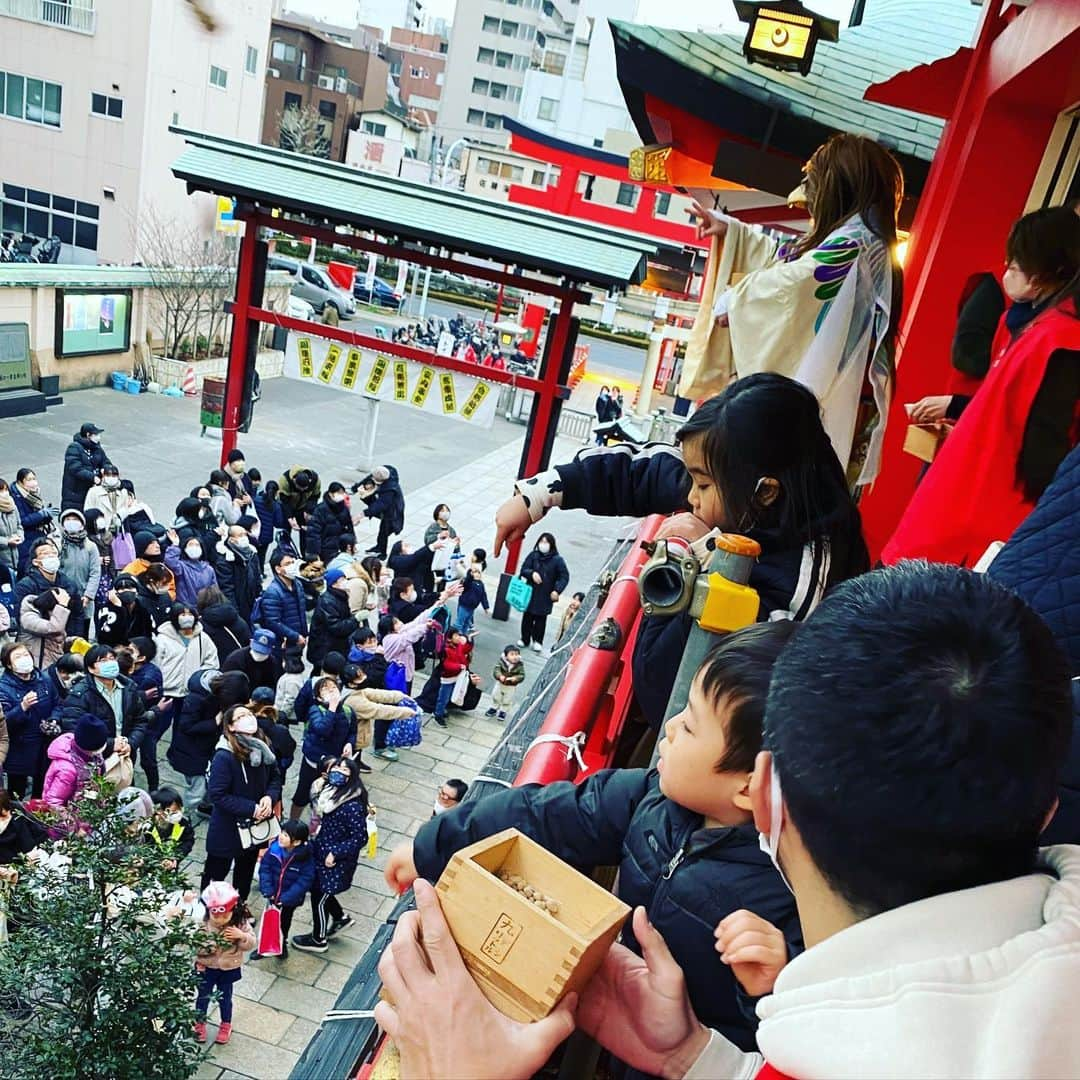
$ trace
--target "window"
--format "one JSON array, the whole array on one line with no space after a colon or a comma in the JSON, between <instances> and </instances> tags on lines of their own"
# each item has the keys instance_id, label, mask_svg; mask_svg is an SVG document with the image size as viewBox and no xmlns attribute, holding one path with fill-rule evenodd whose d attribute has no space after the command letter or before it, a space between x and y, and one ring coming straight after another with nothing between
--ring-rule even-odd
<instances>
[{"instance_id":1,"label":"window","mask_svg":"<svg viewBox=\"0 0 1080 1080\"><path fill-rule=\"evenodd\" d=\"M620 183L616 196L616 204L620 206L632 208L636 206L639 190L635 184L625 183Z\"/></svg>"},{"instance_id":2,"label":"window","mask_svg":"<svg viewBox=\"0 0 1080 1080\"><path fill-rule=\"evenodd\" d=\"M475 109L469 109L467 112L467 124L479 126L483 124L484 114L481 110Z\"/></svg>"},{"instance_id":3,"label":"window","mask_svg":"<svg viewBox=\"0 0 1080 1080\"><path fill-rule=\"evenodd\" d=\"M61 127L61 109L62 87L58 84L13 73L0 71L0 115L56 128Z\"/></svg>"},{"instance_id":4,"label":"window","mask_svg":"<svg viewBox=\"0 0 1080 1080\"><path fill-rule=\"evenodd\" d=\"M667 216L669 212L671 199L671 194L667 192L659 192L656 197L654 216Z\"/></svg>"},{"instance_id":5,"label":"window","mask_svg":"<svg viewBox=\"0 0 1080 1080\"><path fill-rule=\"evenodd\" d=\"M545 174L544 170L534 169L532 173L532 177L531 182L533 186L541 187L545 185Z\"/></svg>"},{"instance_id":6,"label":"window","mask_svg":"<svg viewBox=\"0 0 1080 1080\"><path fill-rule=\"evenodd\" d=\"M507 95L507 85L502 83L492 82L490 85L490 97L497 99L504 99Z\"/></svg>"},{"instance_id":7,"label":"window","mask_svg":"<svg viewBox=\"0 0 1080 1080\"><path fill-rule=\"evenodd\" d=\"M502 119L500 115L496 114L486 113L484 119L484 124L485 128L493 129L497 129L501 127Z\"/></svg>"},{"instance_id":8,"label":"window","mask_svg":"<svg viewBox=\"0 0 1080 1080\"><path fill-rule=\"evenodd\" d=\"M534 40L538 36L535 28L531 25L524 25L521 29L521 37L526 40Z\"/></svg>"},{"instance_id":9,"label":"window","mask_svg":"<svg viewBox=\"0 0 1080 1080\"><path fill-rule=\"evenodd\" d=\"M500 27L501 36L511 37L515 37L519 34L520 24L509 20L503 20Z\"/></svg>"},{"instance_id":10,"label":"window","mask_svg":"<svg viewBox=\"0 0 1080 1080\"><path fill-rule=\"evenodd\" d=\"M480 95L487 95L489 91L489 84L487 80L474 78L472 84L472 93Z\"/></svg>"},{"instance_id":11,"label":"window","mask_svg":"<svg viewBox=\"0 0 1080 1080\"><path fill-rule=\"evenodd\" d=\"M499 29L500 20L498 18L490 16L484 16L482 24L482 31L487 32L496 33Z\"/></svg>"},{"instance_id":12,"label":"window","mask_svg":"<svg viewBox=\"0 0 1080 1080\"><path fill-rule=\"evenodd\" d=\"M479 47L477 54L477 62L485 64L491 64L495 57L495 51L489 48Z\"/></svg>"},{"instance_id":13,"label":"window","mask_svg":"<svg viewBox=\"0 0 1080 1080\"><path fill-rule=\"evenodd\" d=\"M500 177L504 179L509 179L515 182L519 182L523 179L524 171L522 166L505 163L500 166L499 173Z\"/></svg>"},{"instance_id":14,"label":"window","mask_svg":"<svg viewBox=\"0 0 1080 1080\"><path fill-rule=\"evenodd\" d=\"M300 94L286 91L284 95L283 102L283 110L286 111L290 109L300 109L302 106L302 99Z\"/></svg>"},{"instance_id":15,"label":"window","mask_svg":"<svg viewBox=\"0 0 1080 1080\"><path fill-rule=\"evenodd\" d=\"M318 106L319 116L332 122L336 119L336 103L324 99L319 101Z\"/></svg>"},{"instance_id":16,"label":"window","mask_svg":"<svg viewBox=\"0 0 1080 1080\"><path fill-rule=\"evenodd\" d=\"M246 47L245 64L245 72L250 75L256 75L258 72L258 49L250 45Z\"/></svg>"},{"instance_id":17,"label":"window","mask_svg":"<svg viewBox=\"0 0 1080 1080\"><path fill-rule=\"evenodd\" d=\"M545 97L541 97L538 106L538 119L549 121L555 120L557 111L558 100Z\"/></svg>"},{"instance_id":18,"label":"window","mask_svg":"<svg viewBox=\"0 0 1080 1080\"><path fill-rule=\"evenodd\" d=\"M495 54L495 66L499 68L509 69L513 61L513 54L506 52L500 51Z\"/></svg>"},{"instance_id":19,"label":"window","mask_svg":"<svg viewBox=\"0 0 1080 1080\"><path fill-rule=\"evenodd\" d=\"M363 129L365 133L373 135L377 137L385 137L387 129L386 123L380 123L368 120L364 120Z\"/></svg>"},{"instance_id":20,"label":"window","mask_svg":"<svg viewBox=\"0 0 1080 1080\"><path fill-rule=\"evenodd\" d=\"M55 236L63 243L96 251L97 243L99 209L97 205L79 202L72 198L8 184L4 184L0 192L0 225L6 231L25 233L41 238Z\"/></svg>"},{"instance_id":21,"label":"window","mask_svg":"<svg viewBox=\"0 0 1080 1080\"><path fill-rule=\"evenodd\" d=\"M413 78L422 79L426 79L429 77L429 73L426 68L420 67L410 66L410 76Z\"/></svg>"},{"instance_id":22,"label":"window","mask_svg":"<svg viewBox=\"0 0 1080 1080\"><path fill-rule=\"evenodd\" d=\"M223 89L227 88L227 81L228 75L227 70L211 64L210 68L209 79L210 85Z\"/></svg>"},{"instance_id":23,"label":"window","mask_svg":"<svg viewBox=\"0 0 1080 1080\"><path fill-rule=\"evenodd\" d=\"M516 71L523 71L529 68L530 61L529 57L523 55L515 54L513 58L512 68Z\"/></svg>"},{"instance_id":24,"label":"window","mask_svg":"<svg viewBox=\"0 0 1080 1080\"><path fill-rule=\"evenodd\" d=\"M298 62L299 58L298 50L296 46L280 41L274 41L271 46L271 55L272 59L294 64Z\"/></svg>"},{"instance_id":25,"label":"window","mask_svg":"<svg viewBox=\"0 0 1080 1080\"><path fill-rule=\"evenodd\" d=\"M91 97L91 112L96 115L105 116L116 119L123 119L123 98L92 92Z\"/></svg>"}]
</instances>

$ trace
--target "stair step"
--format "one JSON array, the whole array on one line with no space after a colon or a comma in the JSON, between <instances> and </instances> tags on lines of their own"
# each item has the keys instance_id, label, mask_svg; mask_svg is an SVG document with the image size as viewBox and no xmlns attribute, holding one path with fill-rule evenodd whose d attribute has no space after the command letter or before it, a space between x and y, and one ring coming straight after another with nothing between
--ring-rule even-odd
<instances>
[{"instance_id":1,"label":"stair step","mask_svg":"<svg viewBox=\"0 0 1080 1080\"><path fill-rule=\"evenodd\" d=\"M0 393L0 418L6 418L36 414L45 412L47 403L45 395L37 390L27 388L7 391Z\"/></svg>"}]
</instances>

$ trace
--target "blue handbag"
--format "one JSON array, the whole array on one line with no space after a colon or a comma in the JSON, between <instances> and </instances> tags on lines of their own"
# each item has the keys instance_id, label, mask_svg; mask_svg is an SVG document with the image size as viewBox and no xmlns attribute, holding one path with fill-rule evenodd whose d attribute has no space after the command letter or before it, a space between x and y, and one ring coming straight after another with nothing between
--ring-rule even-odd
<instances>
[{"instance_id":1,"label":"blue handbag","mask_svg":"<svg viewBox=\"0 0 1080 1080\"><path fill-rule=\"evenodd\" d=\"M526 611L532 598L533 592L533 586L520 577L514 577L508 585L506 595L507 603L520 612Z\"/></svg>"},{"instance_id":2,"label":"blue handbag","mask_svg":"<svg viewBox=\"0 0 1080 1080\"><path fill-rule=\"evenodd\" d=\"M385 746L393 748L407 748L419 745L422 740L420 714L417 710L410 716L392 721L386 733Z\"/></svg>"}]
</instances>

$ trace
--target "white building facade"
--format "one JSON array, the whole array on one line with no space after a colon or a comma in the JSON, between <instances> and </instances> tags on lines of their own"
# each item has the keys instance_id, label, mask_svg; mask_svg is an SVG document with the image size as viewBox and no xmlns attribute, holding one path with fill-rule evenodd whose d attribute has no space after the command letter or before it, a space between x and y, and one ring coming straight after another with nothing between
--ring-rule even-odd
<instances>
[{"instance_id":1,"label":"white building facade","mask_svg":"<svg viewBox=\"0 0 1080 1080\"><path fill-rule=\"evenodd\" d=\"M59 237L62 262L129 263L138 257L137 235L148 214L181 227L213 228L216 204L208 195L190 196L168 168L182 150L183 139L168 132L170 124L199 129L258 143L272 0L238 0L218 6L219 22L214 32L207 32L184 0L0 0L0 224L4 232Z\"/></svg>"}]
</instances>

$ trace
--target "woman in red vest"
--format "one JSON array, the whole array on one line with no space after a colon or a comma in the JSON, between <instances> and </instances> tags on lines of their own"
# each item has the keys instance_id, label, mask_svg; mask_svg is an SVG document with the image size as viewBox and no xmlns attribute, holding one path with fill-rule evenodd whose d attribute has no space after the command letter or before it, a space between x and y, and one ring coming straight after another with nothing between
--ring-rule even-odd
<instances>
[{"instance_id":1,"label":"woman in red vest","mask_svg":"<svg viewBox=\"0 0 1080 1080\"><path fill-rule=\"evenodd\" d=\"M1069 208L1060 207L1036 211L1018 220L1009 234L1003 287L1011 302L994 337L990 370L941 449L881 556L887 565L909 557L973 566L993 541L1005 541L1027 515L1080 435L1080 217Z\"/></svg>"}]
</instances>

